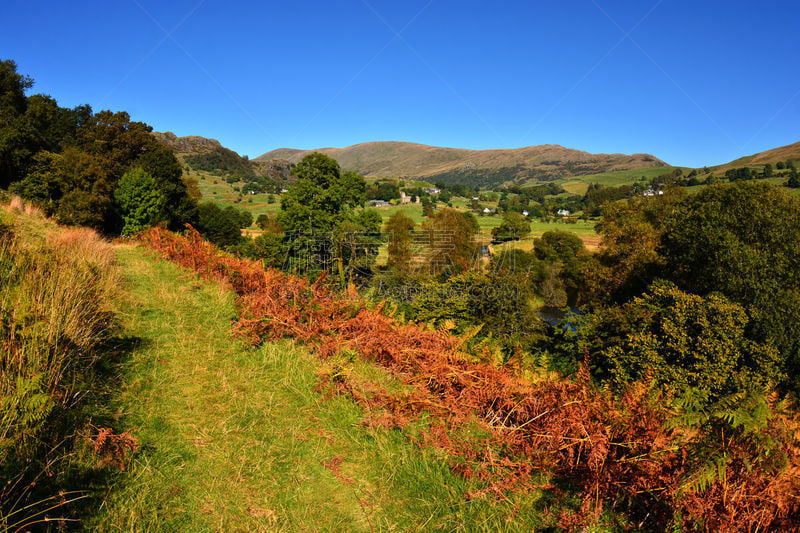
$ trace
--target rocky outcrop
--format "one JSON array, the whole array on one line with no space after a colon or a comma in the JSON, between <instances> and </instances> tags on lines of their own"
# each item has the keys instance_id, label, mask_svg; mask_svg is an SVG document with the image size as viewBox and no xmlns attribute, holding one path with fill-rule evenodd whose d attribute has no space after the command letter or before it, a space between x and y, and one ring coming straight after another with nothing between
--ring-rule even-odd
<instances>
[{"instance_id":1,"label":"rocky outcrop","mask_svg":"<svg viewBox=\"0 0 800 533\"><path fill-rule=\"evenodd\" d=\"M207 153L223 147L217 139L211 139L199 136L193 136L177 137L173 132L152 132L152 135L162 144L173 150L174 152L182 154L188 154Z\"/></svg>"},{"instance_id":2,"label":"rocky outcrop","mask_svg":"<svg viewBox=\"0 0 800 533\"><path fill-rule=\"evenodd\" d=\"M291 174L291 171L294 166L288 159L280 158L274 158L276 159L258 160L250 161L253 169L257 176L267 177L273 180L278 181L282 180L291 181L294 179Z\"/></svg>"}]
</instances>

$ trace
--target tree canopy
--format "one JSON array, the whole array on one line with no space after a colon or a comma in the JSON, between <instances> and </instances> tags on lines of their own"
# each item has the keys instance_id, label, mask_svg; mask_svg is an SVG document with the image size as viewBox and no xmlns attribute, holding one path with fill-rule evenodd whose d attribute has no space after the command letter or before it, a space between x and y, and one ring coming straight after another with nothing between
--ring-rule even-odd
<instances>
[{"instance_id":1,"label":"tree canopy","mask_svg":"<svg viewBox=\"0 0 800 533\"><path fill-rule=\"evenodd\" d=\"M163 222L173 229L180 229L185 222L195 222L197 214L195 202L182 178L182 169L174 154L151 135L152 129L149 125L131 120L127 112L100 111L94 114L90 107L62 108L49 96L38 94L25 96L33 81L19 74L13 61L1 61L0 67L0 186L9 186L12 191L39 205L63 223L88 225L109 234L121 232L124 226L121 211L131 211L120 206L114 191L124 174L134 168L140 168L152 178L154 186L164 198L159 212L151 222Z\"/></svg>"}]
</instances>

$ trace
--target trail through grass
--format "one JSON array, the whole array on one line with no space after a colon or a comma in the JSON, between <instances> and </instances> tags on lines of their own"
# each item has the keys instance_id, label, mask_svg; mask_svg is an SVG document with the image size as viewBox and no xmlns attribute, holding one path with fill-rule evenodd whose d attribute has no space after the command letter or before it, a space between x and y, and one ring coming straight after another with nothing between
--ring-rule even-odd
<instances>
[{"instance_id":1,"label":"trail through grass","mask_svg":"<svg viewBox=\"0 0 800 533\"><path fill-rule=\"evenodd\" d=\"M541 494L511 495L509 501L467 498L468 491L479 488L454 476L443 453L431 448L419 448L402 431L364 427L364 411L344 397L330 397L316 390L319 366L334 364L320 361L306 349L286 341L252 349L230 338L229 327L235 312L232 293L216 284L202 282L171 264L150 258L141 248L123 245L116 250L123 274L125 300L119 304L126 332L140 340L120 372L124 387L114 405L122 426L134 428L143 445L129 472L121 473L95 516L87 522L88 529L106 531L410 531L426 530L512 531L536 529L551 522L543 519L543 506L550 503ZM375 367L343 359L335 363L345 371L389 383L390 378Z\"/></svg>"}]
</instances>

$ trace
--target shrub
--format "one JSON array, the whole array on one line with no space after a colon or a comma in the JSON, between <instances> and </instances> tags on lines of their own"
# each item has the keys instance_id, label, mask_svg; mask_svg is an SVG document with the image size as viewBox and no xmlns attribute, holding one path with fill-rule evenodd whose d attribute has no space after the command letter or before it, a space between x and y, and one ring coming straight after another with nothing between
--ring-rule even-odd
<instances>
[{"instance_id":1,"label":"shrub","mask_svg":"<svg viewBox=\"0 0 800 533\"><path fill-rule=\"evenodd\" d=\"M650 375L656 385L674 390L678 395L689 394L696 395L701 404L718 401L722 397L748 390L759 390L778 381L780 364L777 350L771 346L753 342L746 337L749 318L744 308L719 295L701 296L685 293L669 282L660 282L655 284L643 295L613 312L615 316L624 318L614 326L616 340L607 337L607 347L599 357L599 365L608 369L612 380L619 388ZM605 313L601 312L593 334L610 331Z\"/></svg>"}]
</instances>

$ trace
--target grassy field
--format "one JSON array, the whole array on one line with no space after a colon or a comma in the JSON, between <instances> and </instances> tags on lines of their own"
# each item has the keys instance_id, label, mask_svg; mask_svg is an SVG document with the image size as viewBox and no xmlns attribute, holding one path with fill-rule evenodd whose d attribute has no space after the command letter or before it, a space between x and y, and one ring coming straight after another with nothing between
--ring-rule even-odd
<instances>
[{"instance_id":1,"label":"grassy field","mask_svg":"<svg viewBox=\"0 0 800 533\"><path fill-rule=\"evenodd\" d=\"M126 333L137 340L135 350L119 370L124 387L114 407L122 425L134 428L143 445L128 473L121 473L85 526L95 531L459 531L525 531L553 526L553 514L542 511L554 503L537 492L511 496L505 501L469 498L466 493L478 487L453 475L442 452L413 445L404 432L362 426L363 410L344 397L328 397L315 390L320 369L337 363L341 371L367 375L393 386L390 378L374 367L344 359L322 363L302 347L284 341L253 349L230 339L229 330L235 311L231 292L215 284L202 282L171 264L153 260L137 247L122 244L116 251L124 276L124 298L119 305Z\"/></svg>"},{"instance_id":2,"label":"grassy field","mask_svg":"<svg viewBox=\"0 0 800 533\"><path fill-rule=\"evenodd\" d=\"M231 206L248 211L252 214L254 219L260 214L274 213L280 210L280 195L274 193L275 203L268 203L269 194L263 194L245 195L238 203L239 193L233 190L233 185L227 183L224 178L218 177L205 172L193 172L190 177L198 179L198 187L203 196L201 201L212 201L224 207Z\"/></svg>"},{"instance_id":3,"label":"grassy field","mask_svg":"<svg viewBox=\"0 0 800 533\"><path fill-rule=\"evenodd\" d=\"M567 192L575 194L584 194L590 184L599 184L609 186L617 186L626 184L630 184L644 177L648 180L658 176L672 172L677 168L689 171L689 167L656 167L652 168L648 168L618 171L587 175L570 177L557 180L556 183L561 184ZM537 183L530 183L531 186Z\"/></svg>"}]
</instances>

